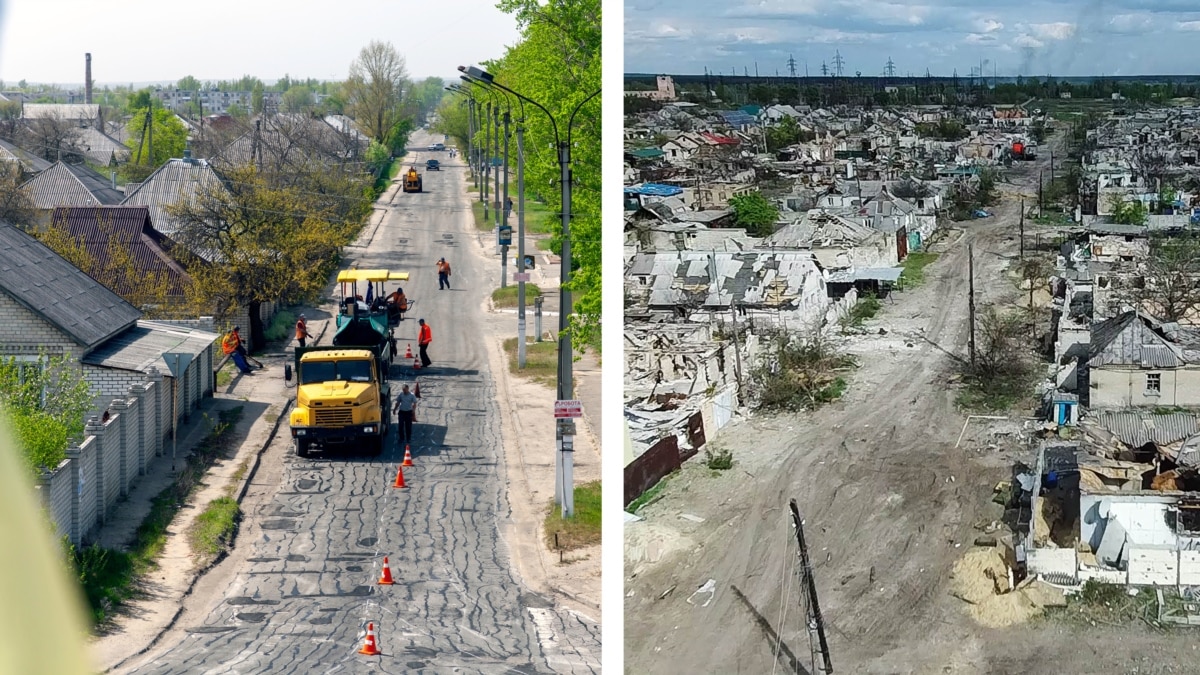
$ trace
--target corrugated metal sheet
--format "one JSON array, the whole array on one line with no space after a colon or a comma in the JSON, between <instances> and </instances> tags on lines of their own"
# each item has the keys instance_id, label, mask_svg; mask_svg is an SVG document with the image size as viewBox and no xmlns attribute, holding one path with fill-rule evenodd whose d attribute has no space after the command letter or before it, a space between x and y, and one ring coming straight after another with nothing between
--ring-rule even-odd
<instances>
[{"instance_id":1,"label":"corrugated metal sheet","mask_svg":"<svg viewBox=\"0 0 1200 675\"><path fill-rule=\"evenodd\" d=\"M157 366L160 372L169 374L170 370L162 357L162 353L173 352L189 353L196 357L212 344L220 336L204 331L151 321L138 321L136 325L98 348L82 360L85 364L145 373L151 366Z\"/></svg>"},{"instance_id":2,"label":"corrugated metal sheet","mask_svg":"<svg viewBox=\"0 0 1200 675\"><path fill-rule=\"evenodd\" d=\"M130 154L129 149L121 142L92 127L85 127L76 130L76 145L93 161L104 166L108 166L114 162L127 160Z\"/></svg>"},{"instance_id":3,"label":"corrugated metal sheet","mask_svg":"<svg viewBox=\"0 0 1200 675\"><path fill-rule=\"evenodd\" d=\"M19 161L27 172L36 173L43 171L49 168L52 163L41 157L32 154L7 142L0 140L0 160L8 159L10 160Z\"/></svg>"},{"instance_id":4,"label":"corrugated metal sheet","mask_svg":"<svg viewBox=\"0 0 1200 675\"><path fill-rule=\"evenodd\" d=\"M0 239L5 245L0 247L0 289L57 327L85 347L95 347L134 324L140 316L141 312L29 235L9 224L0 221Z\"/></svg>"},{"instance_id":5,"label":"corrugated metal sheet","mask_svg":"<svg viewBox=\"0 0 1200 675\"><path fill-rule=\"evenodd\" d=\"M63 120L95 120L99 114L99 104L39 104L25 103L22 108L22 118L29 119L49 118Z\"/></svg>"},{"instance_id":6,"label":"corrugated metal sheet","mask_svg":"<svg viewBox=\"0 0 1200 675\"><path fill-rule=\"evenodd\" d=\"M36 207L40 209L52 209L58 207L114 205L120 203L125 197L120 191L112 188L110 183L86 166L80 165L69 165L61 161L56 163L23 185L22 189L28 194Z\"/></svg>"},{"instance_id":7,"label":"corrugated metal sheet","mask_svg":"<svg viewBox=\"0 0 1200 675\"><path fill-rule=\"evenodd\" d=\"M1140 447L1150 442L1160 446L1167 445L1189 438L1197 433L1197 417L1189 413L1176 413L1161 415L1156 415L1145 412L1098 412L1093 415L1096 423L1116 436L1121 442L1133 447Z\"/></svg>"},{"instance_id":8,"label":"corrugated metal sheet","mask_svg":"<svg viewBox=\"0 0 1200 675\"><path fill-rule=\"evenodd\" d=\"M171 285L173 294L182 295L187 275L186 270L167 253L164 246L170 243L152 227L148 207L107 206L103 207L80 207L55 209L51 227L62 229L84 245L92 259L102 266L107 264L111 243L114 239L120 248L129 252L134 266L143 280L148 274L164 275ZM115 291L125 295L141 278L124 278L116 281Z\"/></svg>"},{"instance_id":9,"label":"corrugated metal sheet","mask_svg":"<svg viewBox=\"0 0 1200 675\"><path fill-rule=\"evenodd\" d=\"M151 220L154 228L168 237L176 233L181 227L179 220L167 212L167 206L195 198L203 186L211 185L215 186L220 185L220 178L205 160L193 160L189 162L179 159L172 159L160 167L121 202L121 206L144 206L150 208Z\"/></svg>"},{"instance_id":10,"label":"corrugated metal sheet","mask_svg":"<svg viewBox=\"0 0 1200 675\"><path fill-rule=\"evenodd\" d=\"M1160 368L1172 368L1181 366L1184 362L1177 352L1177 348L1155 332L1148 324L1146 320L1135 312L1129 311L1092 326L1092 344L1089 365L1093 367L1108 365L1142 366ZM1153 362L1145 363L1144 358L1150 358Z\"/></svg>"}]
</instances>

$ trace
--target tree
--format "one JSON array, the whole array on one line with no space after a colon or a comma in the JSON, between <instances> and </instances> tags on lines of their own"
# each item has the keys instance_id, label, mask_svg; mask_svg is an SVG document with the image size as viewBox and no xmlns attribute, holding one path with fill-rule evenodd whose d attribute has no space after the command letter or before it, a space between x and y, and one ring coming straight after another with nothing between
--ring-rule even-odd
<instances>
[{"instance_id":1,"label":"tree","mask_svg":"<svg viewBox=\"0 0 1200 675\"><path fill-rule=\"evenodd\" d=\"M390 163L392 157L391 153L387 147L375 141L371 141L364 157L369 171L378 177L385 170Z\"/></svg>"},{"instance_id":2,"label":"tree","mask_svg":"<svg viewBox=\"0 0 1200 675\"><path fill-rule=\"evenodd\" d=\"M55 114L28 120L19 129L17 143L49 161L57 161L61 159L77 160L82 154L79 147L77 126L74 122L62 119Z\"/></svg>"},{"instance_id":3,"label":"tree","mask_svg":"<svg viewBox=\"0 0 1200 675\"><path fill-rule=\"evenodd\" d=\"M63 460L70 442L81 438L84 428L84 415L92 405L92 391L80 368L70 361L66 355L40 355L38 362L20 361L15 357L0 358L0 404L9 415L27 467L34 473L41 467L53 469Z\"/></svg>"},{"instance_id":4,"label":"tree","mask_svg":"<svg viewBox=\"0 0 1200 675\"><path fill-rule=\"evenodd\" d=\"M125 143L131 150L130 163L121 166L123 175L129 180L141 180L155 169L172 158L182 157L186 145L188 133L186 128L174 113L162 108L154 108L152 114L150 108L136 110L126 125L127 137Z\"/></svg>"},{"instance_id":5,"label":"tree","mask_svg":"<svg viewBox=\"0 0 1200 675\"><path fill-rule=\"evenodd\" d=\"M306 111L314 107L315 102L312 90L305 86L291 86L282 94L281 107L284 112L298 113Z\"/></svg>"},{"instance_id":6,"label":"tree","mask_svg":"<svg viewBox=\"0 0 1200 675\"><path fill-rule=\"evenodd\" d=\"M253 88L251 91L251 104L252 110L255 115L261 115L264 110L264 87L261 81L259 81L254 83Z\"/></svg>"},{"instance_id":7,"label":"tree","mask_svg":"<svg viewBox=\"0 0 1200 675\"><path fill-rule=\"evenodd\" d=\"M259 310L263 302L291 302L314 299L321 293L339 258L339 248L351 242L361 222L340 219L330 204L335 195L321 195L290 186L273 186L251 166L227 170L224 183L201 185L193 200L169 206L168 211L182 222L175 236L177 242L192 251L208 251L215 264L191 263L187 265L201 299L226 311L243 306L249 307L251 340L255 345L266 343Z\"/></svg>"},{"instance_id":8,"label":"tree","mask_svg":"<svg viewBox=\"0 0 1200 675\"><path fill-rule=\"evenodd\" d=\"M1110 199L1113 221L1119 224L1138 225L1145 225L1148 219L1148 211L1144 203L1139 200L1134 200L1123 194L1114 194Z\"/></svg>"},{"instance_id":9,"label":"tree","mask_svg":"<svg viewBox=\"0 0 1200 675\"><path fill-rule=\"evenodd\" d=\"M562 142L567 140L568 117L583 102L570 127L573 183L570 232L573 269L570 285L573 308L570 327L574 348L599 348L601 309L601 149L601 95L586 100L601 88L601 0L540 3L536 0L502 0L498 8L515 16L522 38L498 61L482 65L501 83L540 103L554 115ZM528 192L543 197L552 213L561 213L560 173L550 120L540 111L526 103L525 174ZM561 250L561 230L551 239L551 246Z\"/></svg>"},{"instance_id":10,"label":"tree","mask_svg":"<svg viewBox=\"0 0 1200 675\"><path fill-rule=\"evenodd\" d=\"M18 101L5 100L0 102L0 138L12 140L16 133L22 113L22 104Z\"/></svg>"},{"instance_id":11,"label":"tree","mask_svg":"<svg viewBox=\"0 0 1200 675\"><path fill-rule=\"evenodd\" d=\"M386 143L388 135L396 126L402 116L401 107L401 98L407 84L407 73L404 59L390 43L373 41L360 51L358 58L350 66L349 77L344 86L347 110L371 138L381 143Z\"/></svg>"},{"instance_id":12,"label":"tree","mask_svg":"<svg viewBox=\"0 0 1200 675\"><path fill-rule=\"evenodd\" d=\"M30 230L34 226L37 212L29 195L20 188L23 183L23 172L19 163L8 161L0 161L0 221L4 221L25 230Z\"/></svg>"},{"instance_id":13,"label":"tree","mask_svg":"<svg viewBox=\"0 0 1200 675\"><path fill-rule=\"evenodd\" d=\"M191 75L187 75L179 80L176 84L177 89L184 91L193 92L200 90L202 87L202 83L197 79Z\"/></svg>"},{"instance_id":14,"label":"tree","mask_svg":"<svg viewBox=\"0 0 1200 675\"><path fill-rule=\"evenodd\" d=\"M755 236L764 237L774 233L775 226L779 218L779 209L758 192L752 192L730 198L729 203L734 212L734 220L737 225L745 228L747 232Z\"/></svg>"},{"instance_id":15,"label":"tree","mask_svg":"<svg viewBox=\"0 0 1200 675\"><path fill-rule=\"evenodd\" d=\"M1128 303L1158 318L1169 322L1195 317L1200 308L1200 237L1190 234L1176 236L1152 236L1149 242L1150 250L1141 270L1142 282L1123 285L1120 293Z\"/></svg>"},{"instance_id":16,"label":"tree","mask_svg":"<svg viewBox=\"0 0 1200 675\"><path fill-rule=\"evenodd\" d=\"M445 93L445 83L441 78L433 77L428 77L423 80L412 84L405 97L405 108L412 113L418 124L423 124L438 107Z\"/></svg>"}]
</instances>

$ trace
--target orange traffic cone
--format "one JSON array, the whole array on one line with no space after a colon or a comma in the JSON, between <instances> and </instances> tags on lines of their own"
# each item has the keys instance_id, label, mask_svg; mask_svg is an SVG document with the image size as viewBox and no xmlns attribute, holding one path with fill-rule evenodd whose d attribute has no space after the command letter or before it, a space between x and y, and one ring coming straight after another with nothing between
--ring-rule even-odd
<instances>
[{"instance_id":1,"label":"orange traffic cone","mask_svg":"<svg viewBox=\"0 0 1200 675\"><path fill-rule=\"evenodd\" d=\"M413 369L416 370L422 368L419 358L414 357L413 362Z\"/></svg>"},{"instance_id":2,"label":"orange traffic cone","mask_svg":"<svg viewBox=\"0 0 1200 675\"><path fill-rule=\"evenodd\" d=\"M409 445L406 444L405 449L405 453L403 461L401 466L406 466L410 467L414 465L412 461Z\"/></svg>"},{"instance_id":3,"label":"orange traffic cone","mask_svg":"<svg viewBox=\"0 0 1200 675\"><path fill-rule=\"evenodd\" d=\"M393 585L394 581L390 569L388 562L388 557L383 558L382 576L378 582L379 585Z\"/></svg>"},{"instance_id":4,"label":"orange traffic cone","mask_svg":"<svg viewBox=\"0 0 1200 675\"><path fill-rule=\"evenodd\" d=\"M414 358L414 356L411 350L411 343L408 343L406 348L406 352L405 359L409 359Z\"/></svg>"},{"instance_id":5,"label":"orange traffic cone","mask_svg":"<svg viewBox=\"0 0 1200 675\"><path fill-rule=\"evenodd\" d=\"M379 655L381 653L377 646L373 623L368 623L367 631L363 645L358 652L359 654L372 655Z\"/></svg>"},{"instance_id":6,"label":"orange traffic cone","mask_svg":"<svg viewBox=\"0 0 1200 675\"><path fill-rule=\"evenodd\" d=\"M402 467L398 467L398 472L393 488L406 488L408 487L405 483Z\"/></svg>"},{"instance_id":7,"label":"orange traffic cone","mask_svg":"<svg viewBox=\"0 0 1200 675\"><path fill-rule=\"evenodd\" d=\"M414 394L416 398L421 398L420 388L419 383L419 381L415 383L414 390Z\"/></svg>"}]
</instances>

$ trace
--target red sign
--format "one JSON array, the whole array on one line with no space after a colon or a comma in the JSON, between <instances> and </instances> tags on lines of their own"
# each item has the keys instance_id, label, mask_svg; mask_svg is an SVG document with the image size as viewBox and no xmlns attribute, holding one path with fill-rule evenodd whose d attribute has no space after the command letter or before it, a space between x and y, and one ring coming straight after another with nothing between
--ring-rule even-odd
<instances>
[{"instance_id":1,"label":"red sign","mask_svg":"<svg viewBox=\"0 0 1200 675\"><path fill-rule=\"evenodd\" d=\"M581 401L575 400L559 400L555 402L555 418L578 418L582 416L582 405Z\"/></svg>"},{"instance_id":2,"label":"red sign","mask_svg":"<svg viewBox=\"0 0 1200 675\"><path fill-rule=\"evenodd\" d=\"M517 282L530 282L530 273L514 273L513 280Z\"/></svg>"}]
</instances>

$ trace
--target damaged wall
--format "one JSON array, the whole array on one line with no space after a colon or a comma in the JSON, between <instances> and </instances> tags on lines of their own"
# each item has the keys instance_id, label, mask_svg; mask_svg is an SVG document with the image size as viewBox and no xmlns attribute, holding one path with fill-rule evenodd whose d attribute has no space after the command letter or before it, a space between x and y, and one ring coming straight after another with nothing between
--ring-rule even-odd
<instances>
[{"instance_id":1,"label":"damaged wall","mask_svg":"<svg viewBox=\"0 0 1200 675\"><path fill-rule=\"evenodd\" d=\"M1090 404L1092 408L1163 407L1200 407L1200 367L1194 366L1173 369L1153 370L1141 368L1122 368L1115 366L1102 366L1089 369L1090 389ZM1156 393L1147 387L1154 374L1158 375L1159 388Z\"/></svg>"}]
</instances>

